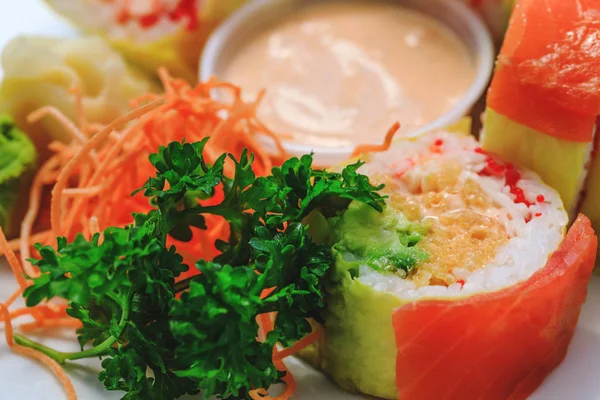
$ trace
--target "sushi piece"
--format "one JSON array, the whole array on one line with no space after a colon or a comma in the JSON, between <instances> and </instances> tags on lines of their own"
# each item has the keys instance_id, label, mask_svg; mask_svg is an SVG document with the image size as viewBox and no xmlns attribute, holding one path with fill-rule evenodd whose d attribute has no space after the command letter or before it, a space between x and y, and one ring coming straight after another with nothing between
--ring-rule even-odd
<instances>
[{"instance_id":1,"label":"sushi piece","mask_svg":"<svg viewBox=\"0 0 600 400\"><path fill-rule=\"evenodd\" d=\"M483 148L535 171L541 176L544 181L559 192L567 210L574 216L578 207L590 167L596 134L595 120L600 113L600 18L600 3L596 0L566 1L560 0L519 0L516 5L499 57L487 98L487 106L482 143ZM593 205L599 201L599 194L590 199ZM584 207L586 212L592 212L593 206ZM592 217L600 217L596 211Z\"/></svg>"},{"instance_id":2,"label":"sushi piece","mask_svg":"<svg viewBox=\"0 0 600 400\"><path fill-rule=\"evenodd\" d=\"M342 216L329 219L329 238L335 258L328 287L323 339L306 355L345 389L388 399L488 399L525 398L564 357L583 302L596 251L596 238L584 216L578 221L564 240L568 217L558 193L541 182L536 174L507 163L483 151L473 138L437 131L417 138L400 140L389 151L371 157L361 169L376 184L385 184L383 191L389 197L382 214L354 202Z\"/></svg>"},{"instance_id":3,"label":"sushi piece","mask_svg":"<svg viewBox=\"0 0 600 400\"><path fill-rule=\"evenodd\" d=\"M19 232L20 224L26 210L28 191L37 163L37 156L35 147L26 134L18 129L10 116L3 114L0 118L0 226L7 237L13 237Z\"/></svg>"},{"instance_id":4,"label":"sushi piece","mask_svg":"<svg viewBox=\"0 0 600 400\"><path fill-rule=\"evenodd\" d=\"M530 279L499 292L483 294L453 302L447 299L426 301L406 305L394 311L393 322L398 350L396 369L399 398L406 399L510 399L515 400L528 398L551 371L559 365L565 356L576 325L582 304L585 300L589 277L596 253L597 241L588 219L581 215L575 222L557 251L553 253L545 267L537 271ZM436 385L423 384L427 376L436 376ZM423 321L435 321L427 326Z\"/></svg>"},{"instance_id":5,"label":"sushi piece","mask_svg":"<svg viewBox=\"0 0 600 400\"><path fill-rule=\"evenodd\" d=\"M197 82L199 57L205 42L212 31L222 20L247 0L165 0L144 1L114 0L45 0L56 12L64 16L86 32L100 35L105 38L118 50L149 73L156 74L158 67L166 67L173 76L184 79L191 83Z\"/></svg>"}]
</instances>

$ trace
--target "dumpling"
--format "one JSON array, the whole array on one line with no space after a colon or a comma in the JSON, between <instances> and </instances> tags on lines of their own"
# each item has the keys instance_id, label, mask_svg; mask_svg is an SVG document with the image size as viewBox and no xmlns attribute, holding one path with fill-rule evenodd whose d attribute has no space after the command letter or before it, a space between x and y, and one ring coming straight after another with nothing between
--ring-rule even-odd
<instances>
[{"instance_id":1,"label":"dumpling","mask_svg":"<svg viewBox=\"0 0 600 400\"><path fill-rule=\"evenodd\" d=\"M199 58L205 42L212 31L220 22L247 0L178 0L138 1L112 0L45 0L55 11L67 18L84 31L101 35L110 41L113 46L149 73L156 73L158 67L166 67L172 76L182 78L193 84L198 80L198 68Z\"/></svg>"},{"instance_id":2,"label":"dumpling","mask_svg":"<svg viewBox=\"0 0 600 400\"><path fill-rule=\"evenodd\" d=\"M108 123L129 110L129 100L155 89L157 85L147 77L127 64L123 58L99 37L93 36L69 39L28 36L19 36L7 44L2 54L1 60L4 71L4 78L0 86L0 111L12 115L19 127L27 132L35 143L42 160L47 154L47 144L55 139L67 142L71 139L67 132L51 118L44 118L39 122L32 125L28 124L26 118L33 111L44 106L54 106L70 119L74 120L76 113L76 97L71 90L76 89L81 92L83 113L88 122Z\"/></svg>"}]
</instances>

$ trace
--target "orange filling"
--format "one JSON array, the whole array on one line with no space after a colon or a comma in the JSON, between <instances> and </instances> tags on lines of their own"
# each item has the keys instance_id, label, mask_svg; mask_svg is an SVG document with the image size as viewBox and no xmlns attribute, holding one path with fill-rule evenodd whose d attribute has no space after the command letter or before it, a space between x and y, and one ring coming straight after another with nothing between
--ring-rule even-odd
<instances>
[{"instance_id":1,"label":"orange filling","mask_svg":"<svg viewBox=\"0 0 600 400\"><path fill-rule=\"evenodd\" d=\"M411 193L398 191L398 182L386 177L386 187L389 191L390 199L389 204L399 210L411 221L425 224L428 228L428 232L424 239L417 245L429 254L429 258L415 269L409 277L416 283L417 287L435 285L447 286L458 282L464 283L453 274L454 268L461 268L471 272L481 268L490 263L496 255L498 248L506 243L508 239L505 227L500 221L486 215L486 211L499 208L474 180L467 179L463 182L459 179L462 169L458 163L452 162L436 163L430 172L424 168L425 172L416 179L408 173L402 176L401 181L410 182ZM420 182L415 187L414 180Z\"/></svg>"}]
</instances>

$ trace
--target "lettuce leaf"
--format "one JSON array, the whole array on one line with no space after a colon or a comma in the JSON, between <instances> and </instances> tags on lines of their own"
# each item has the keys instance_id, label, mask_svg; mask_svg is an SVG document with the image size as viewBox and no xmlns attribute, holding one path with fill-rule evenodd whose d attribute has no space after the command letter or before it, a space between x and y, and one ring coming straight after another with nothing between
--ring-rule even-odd
<instances>
[{"instance_id":1,"label":"lettuce leaf","mask_svg":"<svg viewBox=\"0 0 600 400\"><path fill-rule=\"evenodd\" d=\"M26 201L19 201L20 198L26 197L27 190L36 165L37 156L35 148L28 136L17 127L11 117L5 114L0 116L0 226L7 236L11 236L17 231L20 218L25 210Z\"/></svg>"}]
</instances>

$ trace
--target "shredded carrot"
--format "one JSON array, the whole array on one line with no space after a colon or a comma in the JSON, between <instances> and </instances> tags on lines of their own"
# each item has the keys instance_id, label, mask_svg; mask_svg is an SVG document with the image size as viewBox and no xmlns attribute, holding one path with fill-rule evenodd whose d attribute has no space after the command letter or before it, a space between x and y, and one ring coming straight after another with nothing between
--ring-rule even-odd
<instances>
[{"instance_id":1,"label":"shredded carrot","mask_svg":"<svg viewBox=\"0 0 600 400\"><path fill-rule=\"evenodd\" d=\"M23 289L19 287L19 288L14 291L4 303L6 307L10 307L19 296L23 293Z\"/></svg>"},{"instance_id":2,"label":"shredded carrot","mask_svg":"<svg viewBox=\"0 0 600 400\"><path fill-rule=\"evenodd\" d=\"M35 309L33 308L24 307L10 312L10 318L13 319L17 318L24 315L31 315L35 313Z\"/></svg>"},{"instance_id":3,"label":"shredded carrot","mask_svg":"<svg viewBox=\"0 0 600 400\"><path fill-rule=\"evenodd\" d=\"M14 252L10 249L4 233L1 227L0 229L0 248L6 257L7 260L15 278L21 290L24 290L28 285L25 279L24 273Z\"/></svg>"},{"instance_id":4,"label":"shredded carrot","mask_svg":"<svg viewBox=\"0 0 600 400\"><path fill-rule=\"evenodd\" d=\"M98 132L98 126L87 122L80 114L83 110L78 106L77 126L53 107L44 107L28 116L31 121L50 116L63 125L75 140L67 145L55 144L53 157L41 168L31 192L29 212L23 223L20 248L22 261L28 274L35 275L31 267L26 261L32 241L30 235L39 210L41 189L45 183L54 185L51 203L51 220L52 236L64 235L72 239L71 234L90 228L89 221L92 216L98 217L98 229L111 225L122 226L131 222L131 212L147 212L149 208L147 202L128 198L131 192L142 184L153 171L147 160L149 153L156 151L157 147L173 140L197 141L207 136L214 137L206 147L206 160L212 163L223 151L239 155L243 148L249 148L256 154L255 173L260 176L268 173L273 165L272 158L261 149L255 137L259 135L275 137L255 116L260 96L253 102L247 103L242 100L240 88L214 79L191 88L185 81L171 78L163 68L159 73L165 88L165 94L147 94L134 101L134 105L157 101L166 103L155 110L142 108L134 111L135 115L124 116ZM227 234L226 228L215 219L215 227L210 227L206 235L212 241ZM221 102L213 99L211 93L216 88L228 91L232 98L231 102ZM196 249L191 253L196 255L215 254L216 250L209 244ZM125 124L147 112L139 121L120 132L112 129ZM284 155L282 145L276 140L279 158ZM229 164L225 171L231 173L233 168ZM43 237L45 244L49 244L51 238ZM74 91L80 103L78 91ZM59 175L51 179L51 173ZM229 116L223 118L223 111ZM125 202L128 207L122 207Z\"/></svg>"},{"instance_id":5,"label":"shredded carrot","mask_svg":"<svg viewBox=\"0 0 600 400\"><path fill-rule=\"evenodd\" d=\"M23 220L21 226L20 249L22 262L26 273L31 276L35 276L36 274L31 265L27 260L30 256L29 250L32 244L30 236L32 231L34 222L38 216L41 203L42 190L47 177L53 169L57 167L59 163L57 159L50 159L47 163L42 166L35 177L31 188L29 202L29 207Z\"/></svg>"},{"instance_id":6,"label":"shredded carrot","mask_svg":"<svg viewBox=\"0 0 600 400\"><path fill-rule=\"evenodd\" d=\"M35 234L30 237L28 242L31 247L33 244L41 242L46 242L46 239L51 235L51 231L43 231ZM21 239L22 238L13 239L8 242L8 249L15 251L19 251L20 247ZM0 257L5 254L0 250Z\"/></svg>"},{"instance_id":7,"label":"shredded carrot","mask_svg":"<svg viewBox=\"0 0 600 400\"><path fill-rule=\"evenodd\" d=\"M286 373L281 380L285 383L285 388L283 392L277 396L273 397L270 396L268 391L264 388L255 389L249 392L251 399L256 400L288 400L292 397L295 392L296 388L296 382L294 377L288 369L284 362L281 360L275 360L274 363L277 369Z\"/></svg>"},{"instance_id":8,"label":"shredded carrot","mask_svg":"<svg viewBox=\"0 0 600 400\"><path fill-rule=\"evenodd\" d=\"M283 392L277 396L271 397L266 389L262 388L257 389L249 392L250 397L254 400L288 400L292 397L295 392L296 388L296 383L295 379L283 361L279 360L274 362L275 365L278 370L285 372L285 374L282 379L285 385L285 388Z\"/></svg>"},{"instance_id":9,"label":"shredded carrot","mask_svg":"<svg viewBox=\"0 0 600 400\"><path fill-rule=\"evenodd\" d=\"M260 389L256 389L249 391L249 396L254 400L263 400L268 398L269 394L267 390L263 388L258 388Z\"/></svg>"},{"instance_id":10,"label":"shredded carrot","mask_svg":"<svg viewBox=\"0 0 600 400\"><path fill-rule=\"evenodd\" d=\"M287 400L291 398L294 393L296 389L296 382L294 377L291 373L287 368L287 367L283 361L279 360L274 362L277 369L286 372L282 379L286 386L284 392L272 399L275 400Z\"/></svg>"},{"instance_id":11,"label":"shredded carrot","mask_svg":"<svg viewBox=\"0 0 600 400\"><path fill-rule=\"evenodd\" d=\"M5 325L5 335L6 341L10 348L15 352L34 359L49 367L64 387L68 400L76 400L77 396L71 381L64 370L55 360L39 351L31 348L18 345L14 343L11 319L7 306L4 304L0 303L0 312Z\"/></svg>"},{"instance_id":12,"label":"shredded carrot","mask_svg":"<svg viewBox=\"0 0 600 400\"><path fill-rule=\"evenodd\" d=\"M57 236L61 234L61 203L63 191L67 186L70 175L81 160L100 143L106 140L113 130L117 129L137 118L162 105L163 101L157 100L157 101L143 106L122 117L118 118L112 122L86 142L77 154L71 159L67 163L63 168L60 173L52 191L51 214L51 219L52 231Z\"/></svg>"},{"instance_id":13,"label":"shredded carrot","mask_svg":"<svg viewBox=\"0 0 600 400\"><path fill-rule=\"evenodd\" d=\"M380 152L386 151L390 148L393 138L400 128L400 123L396 121L390 128L386 134L383 143L378 145L370 144L363 144L356 146L351 156L351 157L355 157L359 155L367 153Z\"/></svg>"},{"instance_id":14,"label":"shredded carrot","mask_svg":"<svg viewBox=\"0 0 600 400\"><path fill-rule=\"evenodd\" d=\"M275 397L271 397L265 388L259 388L249 392L251 398L257 400L287 400L291 398L295 391L296 385L295 379L284 363L283 359L293 355L320 339L323 333L322 329L318 329L297 342L290 348L282 350L273 349L273 363L278 370L286 372L282 379L286 386L284 392ZM266 313L258 316L257 320L259 327L258 340L265 340L267 335L274 327L276 313ZM263 290L263 295L270 293L272 289Z\"/></svg>"},{"instance_id":15,"label":"shredded carrot","mask_svg":"<svg viewBox=\"0 0 600 400\"><path fill-rule=\"evenodd\" d=\"M63 317L65 318L45 319L20 325L19 329L23 332L28 332L48 328L69 328L76 329L81 328L82 325L80 321L69 317Z\"/></svg>"},{"instance_id":16,"label":"shredded carrot","mask_svg":"<svg viewBox=\"0 0 600 400\"><path fill-rule=\"evenodd\" d=\"M11 319L26 315L32 316L36 321L41 321L45 320L49 318L62 319L69 319L73 321L78 321L66 315L66 304L61 305L53 304L42 304L32 307L25 307L15 310L10 313Z\"/></svg>"},{"instance_id":17,"label":"shredded carrot","mask_svg":"<svg viewBox=\"0 0 600 400\"><path fill-rule=\"evenodd\" d=\"M274 356L274 360L280 360L293 355L297 353L303 349L316 342L322 337L323 332L322 328L309 334L297 342L291 347L277 352Z\"/></svg>"}]
</instances>

